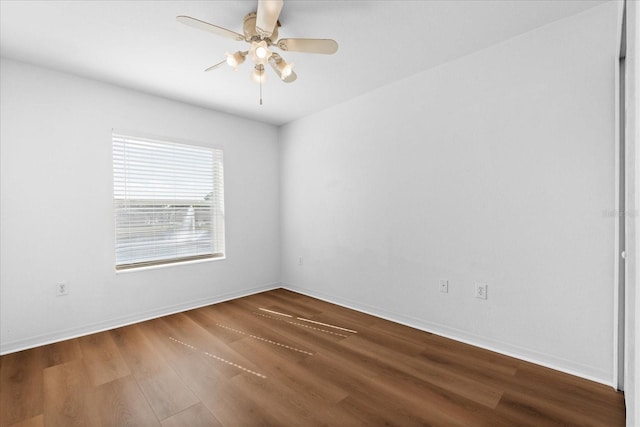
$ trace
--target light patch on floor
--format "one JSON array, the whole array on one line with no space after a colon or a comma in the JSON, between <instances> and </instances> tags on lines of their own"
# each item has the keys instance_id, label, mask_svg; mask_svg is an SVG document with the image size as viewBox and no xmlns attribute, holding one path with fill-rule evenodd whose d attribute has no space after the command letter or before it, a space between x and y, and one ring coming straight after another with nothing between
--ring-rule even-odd
<instances>
[{"instance_id":1,"label":"light patch on floor","mask_svg":"<svg viewBox=\"0 0 640 427\"><path fill-rule=\"evenodd\" d=\"M299 323L287 321L285 320L270 316L259 313L254 312L254 314L263 317L275 320L282 321L286 323L303 327L321 332L329 334L346 338L349 336L326 330Z\"/></svg>"},{"instance_id":2,"label":"light patch on floor","mask_svg":"<svg viewBox=\"0 0 640 427\"><path fill-rule=\"evenodd\" d=\"M262 311L268 312L274 314L287 317L292 318L293 316L287 314L281 313L276 311L263 308L258 308Z\"/></svg>"},{"instance_id":3,"label":"light patch on floor","mask_svg":"<svg viewBox=\"0 0 640 427\"><path fill-rule=\"evenodd\" d=\"M313 355L313 353L293 347L280 343L261 337L256 336L236 329L220 324L216 324L216 326L244 335L249 337L275 345L294 351L302 353L309 355Z\"/></svg>"},{"instance_id":4,"label":"light patch on floor","mask_svg":"<svg viewBox=\"0 0 640 427\"><path fill-rule=\"evenodd\" d=\"M265 379L268 378L262 374L244 367L240 365L220 357L210 353L202 351L202 354L211 358L229 365L246 372ZM177 339L170 336L169 339L184 346L197 351L197 348L189 344Z\"/></svg>"},{"instance_id":5,"label":"light patch on floor","mask_svg":"<svg viewBox=\"0 0 640 427\"><path fill-rule=\"evenodd\" d=\"M169 339L180 344L193 350L197 350L195 347L188 344L184 342L179 340L172 337L169 337Z\"/></svg>"},{"instance_id":6,"label":"light patch on floor","mask_svg":"<svg viewBox=\"0 0 640 427\"><path fill-rule=\"evenodd\" d=\"M312 320L299 317L297 317L297 319L303 321L312 323L332 328L348 332L354 333L358 333L357 331L337 326Z\"/></svg>"},{"instance_id":7,"label":"light patch on floor","mask_svg":"<svg viewBox=\"0 0 640 427\"><path fill-rule=\"evenodd\" d=\"M259 377L264 379L268 378L264 375L254 371L246 368L242 366L227 360L215 355L211 354L207 352L203 352L204 355L232 366Z\"/></svg>"}]
</instances>

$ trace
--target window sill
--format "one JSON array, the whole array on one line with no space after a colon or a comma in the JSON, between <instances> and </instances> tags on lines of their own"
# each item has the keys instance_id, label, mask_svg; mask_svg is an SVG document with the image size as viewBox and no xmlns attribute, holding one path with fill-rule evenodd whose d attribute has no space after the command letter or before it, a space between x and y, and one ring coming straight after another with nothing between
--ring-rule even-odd
<instances>
[{"instance_id":1,"label":"window sill","mask_svg":"<svg viewBox=\"0 0 640 427\"><path fill-rule=\"evenodd\" d=\"M166 268L177 267L188 265L204 263L221 261L226 259L226 255L222 257L218 257L195 260L191 260L149 266L144 266L131 268L120 270L115 270L116 275L123 274L140 272L150 270L162 269Z\"/></svg>"}]
</instances>

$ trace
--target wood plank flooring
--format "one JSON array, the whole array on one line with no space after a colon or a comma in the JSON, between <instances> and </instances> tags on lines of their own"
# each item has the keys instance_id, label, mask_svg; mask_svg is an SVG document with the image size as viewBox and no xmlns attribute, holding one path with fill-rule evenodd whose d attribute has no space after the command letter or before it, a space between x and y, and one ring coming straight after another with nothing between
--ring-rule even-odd
<instances>
[{"instance_id":1,"label":"wood plank flooring","mask_svg":"<svg viewBox=\"0 0 640 427\"><path fill-rule=\"evenodd\" d=\"M567 426L624 426L625 419L624 396L609 387L401 325L281 289L0 357L0 426L289 426Z\"/></svg>"}]
</instances>

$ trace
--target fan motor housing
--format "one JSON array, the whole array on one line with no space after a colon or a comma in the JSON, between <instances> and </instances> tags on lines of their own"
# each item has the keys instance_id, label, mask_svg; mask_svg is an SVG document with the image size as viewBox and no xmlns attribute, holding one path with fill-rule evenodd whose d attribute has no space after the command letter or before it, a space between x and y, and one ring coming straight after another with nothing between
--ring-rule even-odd
<instances>
[{"instance_id":1,"label":"fan motor housing","mask_svg":"<svg viewBox=\"0 0 640 427\"><path fill-rule=\"evenodd\" d=\"M253 12L246 15L244 19L243 26L243 32L247 41L254 40L260 40L261 38L258 33L256 29L256 19L257 13ZM267 43L269 45L273 44L271 40L278 40L278 31L279 21L275 27L270 37L264 39Z\"/></svg>"}]
</instances>

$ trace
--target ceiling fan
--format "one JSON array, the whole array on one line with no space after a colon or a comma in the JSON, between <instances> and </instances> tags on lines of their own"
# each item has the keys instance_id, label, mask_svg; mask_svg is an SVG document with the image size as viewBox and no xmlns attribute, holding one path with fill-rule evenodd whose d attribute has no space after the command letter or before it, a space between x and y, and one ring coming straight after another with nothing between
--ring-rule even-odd
<instances>
[{"instance_id":1,"label":"ceiling fan","mask_svg":"<svg viewBox=\"0 0 640 427\"><path fill-rule=\"evenodd\" d=\"M294 64L286 62L278 53L272 51L272 48L276 47L283 51L325 54L334 54L338 49L338 43L331 39L288 38L278 39L279 16L285 0L258 0L257 11L248 14L244 17L243 28L243 34L191 17L182 15L175 18L182 23L224 37L246 42L250 44L249 50L240 50L234 53L226 53L226 59L206 69L205 71L212 71L226 63L235 70L244 62L247 56L252 60L254 67L251 75L252 79L261 85L265 80L265 64L269 64L282 81L290 83L296 80L297 76L293 69ZM262 104L262 96L259 103Z\"/></svg>"}]
</instances>

